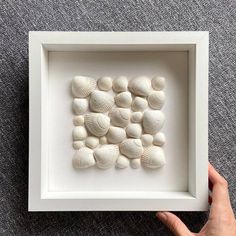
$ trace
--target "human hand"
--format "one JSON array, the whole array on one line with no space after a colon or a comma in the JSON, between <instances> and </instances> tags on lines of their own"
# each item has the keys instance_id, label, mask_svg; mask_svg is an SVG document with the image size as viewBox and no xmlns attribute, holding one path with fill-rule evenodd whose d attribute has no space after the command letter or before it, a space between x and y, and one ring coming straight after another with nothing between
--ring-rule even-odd
<instances>
[{"instance_id":1,"label":"human hand","mask_svg":"<svg viewBox=\"0 0 236 236\"><path fill-rule=\"evenodd\" d=\"M195 233L191 232L183 222L175 215L169 212L158 212L157 215L158 219L162 221L173 233L176 236L192 236L196 235L201 236L236 236L236 222L234 214L231 205L228 192L228 186L227 182L214 168L210 163L208 169L209 178L210 182L210 190L212 187L212 195L211 206L208 220L199 233Z\"/></svg>"}]
</instances>

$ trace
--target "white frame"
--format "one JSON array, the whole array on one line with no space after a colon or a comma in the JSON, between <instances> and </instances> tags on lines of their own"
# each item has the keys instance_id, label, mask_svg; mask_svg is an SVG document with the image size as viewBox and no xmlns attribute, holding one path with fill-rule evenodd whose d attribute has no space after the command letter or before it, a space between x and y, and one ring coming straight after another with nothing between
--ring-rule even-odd
<instances>
[{"instance_id":1,"label":"white frame","mask_svg":"<svg viewBox=\"0 0 236 236\"><path fill-rule=\"evenodd\" d=\"M101 210L151 210L198 211L204 211L208 209L208 176L207 172L208 160L208 45L209 37L208 32L30 32L29 35L29 211L78 211ZM47 110L45 104L47 97L41 95L46 88L48 51L98 51L102 50L127 50L132 51L139 50L184 51L188 51L189 65L189 174L188 178L189 192L154 192L152 195L138 192L135 195L129 192L112 194L105 192L96 195L96 198L90 196L85 192L78 195L68 192L64 193L60 192L47 192L45 185L47 178L47 162L44 160L47 155Z\"/></svg>"}]
</instances>

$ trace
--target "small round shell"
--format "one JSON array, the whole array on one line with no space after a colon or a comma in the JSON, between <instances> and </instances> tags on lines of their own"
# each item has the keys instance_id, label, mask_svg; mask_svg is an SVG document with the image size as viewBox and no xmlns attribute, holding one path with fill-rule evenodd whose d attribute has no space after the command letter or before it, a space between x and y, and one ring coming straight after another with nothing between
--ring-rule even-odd
<instances>
[{"instance_id":1,"label":"small round shell","mask_svg":"<svg viewBox=\"0 0 236 236\"><path fill-rule=\"evenodd\" d=\"M107 137L105 136L101 137L100 136L99 143L102 145L109 143L107 141Z\"/></svg>"},{"instance_id":2,"label":"small round shell","mask_svg":"<svg viewBox=\"0 0 236 236\"><path fill-rule=\"evenodd\" d=\"M112 78L107 76L106 76L99 78L97 82L98 87L100 90L107 91L111 89L112 87Z\"/></svg>"},{"instance_id":3,"label":"small round shell","mask_svg":"<svg viewBox=\"0 0 236 236\"><path fill-rule=\"evenodd\" d=\"M115 98L115 102L117 106L125 108L130 107L130 106L132 102L132 97L130 92L121 92L123 93L119 93L118 96L117 94Z\"/></svg>"},{"instance_id":4,"label":"small round shell","mask_svg":"<svg viewBox=\"0 0 236 236\"><path fill-rule=\"evenodd\" d=\"M73 167L76 169L85 168L87 168L95 165L95 160L93 154L93 150L90 149L86 147L82 147L77 151L75 153L72 160Z\"/></svg>"},{"instance_id":5,"label":"small round shell","mask_svg":"<svg viewBox=\"0 0 236 236\"><path fill-rule=\"evenodd\" d=\"M163 106L165 102L165 93L162 91L153 91L148 97L148 102L149 106L153 109L157 109L160 110Z\"/></svg>"},{"instance_id":6,"label":"small round shell","mask_svg":"<svg viewBox=\"0 0 236 236\"><path fill-rule=\"evenodd\" d=\"M141 163L140 158L136 158L138 159L131 159L130 161L130 165L133 169L137 169L141 167Z\"/></svg>"},{"instance_id":7,"label":"small round shell","mask_svg":"<svg viewBox=\"0 0 236 236\"><path fill-rule=\"evenodd\" d=\"M130 80L129 84L129 88L132 93L139 96L148 96L150 92L151 88L151 82L150 78L149 78L145 76L139 76L141 77L137 77L131 80Z\"/></svg>"},{"instance_id":8,"label":"small round shell","mask_svg":"<svg viewBox=\"0 0 236 236\"><path fill-rule=\"evenodd\" d=\"M140 124L132 123L128 125L126 129L126 133L128 137L135 138L140 138L140 137L142 133L142 128Z\"/></svg>"},{"instance_id":9,"label":"small round shell","mask_svg":"<svg viewBox=\"0 0 236 236\"><path fill-rule=\"evenodd\" d=\"M131 107L133 111L143 111L148 107L148 103L146 99L144 98L139 97L135 97L135 98L132 103Z\"/></svg>"},{"instance_id":10,"label":"small round shell","mask_svg":"<svg viewBox=\"0 0 236 236\"><path fill-rule=\"evenodd\" d=\"M141 137L142 145L146 147L146 146L150 146L152 144L153 140L153 136L149 134L143 134Z\"/></svg>"},{"instance_id":11,"label":"small round shell","mask_svg":"<svg viewBox=\"0 0 236 236\"><path fill-rule=\"evenodd\" d=\"M121 76L117 77L117 78L113 80L113 90L116 92L122 92L127 91L128 85L128 80L126 76Z\"/></svg>"},{"instance_id":12,"label":"small round shell","mask_svg":"<svg viewBox=\"0 0 236 236\"><path fill-rule=\"evenodd\" d=\"M81 115L85 113L88 109L88 101L87 99L79 98L75 98L73 101L72 107L75 114L77 115Z\"/></svg>"},{"instance_id":13,"label":"small round shell","mask_svg":"<svg viewBox=\"0 0 236 236\"><path fill-rule=\"evenodd\" d=\"M82 141L74 141L73 144L73 148L75 149L79 149L83 147L84 147L84 142Z\"/></svg>"},{"instance_id":14,"label":"small round shell","mask_svg":"<svg viewBox=\"0 0 236 236\"><path fill-rule=\"evenodd\" d=\"M116 167L122 169L127 168L129 165L129 159L126 157L122 155L120 155L117 160L116 163Z\"/></svg>"},{"instance_id":15,"label":"small round shell","mask_svg":"<svg viewBox=\"0 0 236 236\"><path fill-rule=\"evenodd\" d=\"M85 145L90 148L93 149L97 147L99 143L99 139L96 137L91 136L89 137L85 140Z\"/></svg>"},{"instance_id":16,"label":"small round shell","mask_svg":"<svg viewBox=\"0 0 236 236\"><path fill-rule=\"evenodd\" d=\"M87 132L85 128L83 127L85 126L76 126L75 128L74 126L73 133L73 140L75 141L82 140L86 139L87 135Z\"/></svg>"},{"instance_id":17,"label":"small round shell","mask_svg":"<svg viewBox=\"0 0 236 236\"><path fill-rule=\"evenodd\" d=\"M126 134L123 128L122 128L111 126L108 131L107 136L106 134L108 142L111 143L116 144L121 142L126 138Z\"/></svg>"},{"instance_id":18,"label":"small round shell","mask_svg":"<svg viewBox=\"0 0 236 236\"><path fill-rule=\"evenodd\" d=\"M115 108L110 111L112 112L109 112L109 115L111 119L111 123L115 126L121 127L123 128L127 126L129 124L130 120L130 109L120 108Z\"/></svg>"},{"instance_id":19,"label":"small round shell","mask_svg":"<svg viewBox=\"0 0 236 236\"><path fill-rule=\"evenodd\" d=\"M131 121L134 123L141 123L143 114L141 113L143 112L133 112L131 115Z\"/></svg>"},{"instance_id":20,"label":"small round shell","mask_svg":"<svg viewBox=\"0 0 236 236\"><path fill-rule=\"evenodd\" d=\"M165 78L160 76L156 76L158 77L154 77L151 82L152 86L154 90L160 90L164 89L165 85Z\"/></svg>"},{"instance_id":21,"label":"small round shell","mask_svg":"<svg viewBox=\"0 0 236 236\"><path fill-rule=\"evenodd\" d=\"M159 146L163 146L164 145L166 141L165 134L161 132L157 133L154 137L153 142L153 144Z\"/></svg>"},{"instance_id":22,"label":"small round shell","mask_svg":"<svg viewBox=\"0 0 236 236\"><path fill-rule=\"evenodd\" d=\"M82 126L84 123L84 117L81 115L77 116L75 116L73 120L73 124L76 126Z\"/></svg>"},{"instance_id":23,"label":"small round shell","mask_svg":"<svg viewBox=\"0 0 236 236\"><path fill-rule=\"evenodd\" d=\"M120 149L120 152L124 155L129 158L138 158L142 155L143 151L142 143L141 143L140 139L126 139L119 145Z\"/></svg>"}]
</instances>

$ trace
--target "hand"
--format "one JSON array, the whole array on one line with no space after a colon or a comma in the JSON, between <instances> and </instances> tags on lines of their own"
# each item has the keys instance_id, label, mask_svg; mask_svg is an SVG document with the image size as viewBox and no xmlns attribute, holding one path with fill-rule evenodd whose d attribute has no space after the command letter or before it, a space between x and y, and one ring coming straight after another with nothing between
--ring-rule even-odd
<instances>
[{"instance_id":1,"label":"hand","mask_svg":"<svg viewBox=\"0 0 236 236\"><path fill-rule=\"evenodd\" d=\"M212 192L212 202L210 210L209 218L207 222L203 227L199 233L195 233L191 232L186 226L178 217L173 214L169 212L158 212L157 217L173 232L175 236L191 236L195 235L202 236L236 236L236 222L229 198L227 181L217 172L210 163L208 169L210 183L213 187Z\"/></svg>"}]
</instances>

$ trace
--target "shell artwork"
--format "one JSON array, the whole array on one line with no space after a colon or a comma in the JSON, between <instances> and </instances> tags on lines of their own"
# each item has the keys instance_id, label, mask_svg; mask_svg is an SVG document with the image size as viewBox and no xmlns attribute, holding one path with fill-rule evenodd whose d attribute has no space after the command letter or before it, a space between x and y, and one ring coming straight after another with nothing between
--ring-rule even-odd
<instances>
[{"instance_id":1,"label":"shell artwork","mask_svg":"<svg viewBox=\"0 0 236 236\"><path fill-rule=\"evenodd\" d=\"M96 87L96 80L90 77L82 76L75 76L73 80L72 81L72 95L73 93L74 97L83 98L87 97Z\"/></svg>"},{"instance_id":2,"label":"shell artwork","mask_svg":"<svg viewBox=\"0 0 236 236\"><path fill-rule=\"evenodd\" d=\"M80 75L73 77L71 85L73 98L72 102L73 124L73 128L72 135L73 139L72 146L75 153L72 159L72 164L75 169L82 169L94 166L93 168L104 169L114 168L114 172L127 168L138 169L147 168L157 169L165 164L165 156L162 147L166 141L165 134L160 131L164 125L165 121L165 114L161 111L166 99L164 90L165 84L165 78L157 75L156 77L150 78L146 76L140 76L129 78L125 76L119 76L115 78L108 76L103 76L95 78Z\"/></svg>"}]
</instances>

